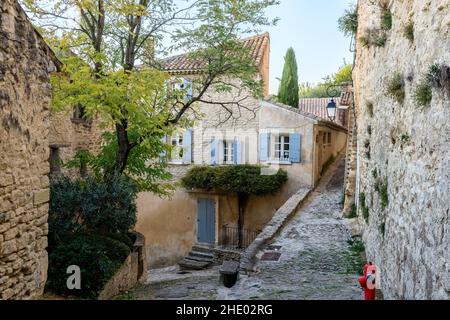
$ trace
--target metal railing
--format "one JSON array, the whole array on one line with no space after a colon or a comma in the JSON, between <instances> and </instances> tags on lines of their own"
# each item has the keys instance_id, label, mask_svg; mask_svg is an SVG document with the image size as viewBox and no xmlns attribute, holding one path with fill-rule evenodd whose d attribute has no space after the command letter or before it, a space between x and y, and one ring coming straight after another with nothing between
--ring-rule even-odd
<instances>
[{"instance_id":1,"label":"metal railing","mask_svg":"<svg viewBox=\"0 0 450 320\"><path fill-rule=\"evenodd\" d=\"M226 225L222 227L220 240L219 244L221 248L231 250L244 250L255 240L257 236L261 231L257 231L245 229L241 229L241 238L239 242L239 231L237 227L231 227Z\"/></svg>"}]
</instances>

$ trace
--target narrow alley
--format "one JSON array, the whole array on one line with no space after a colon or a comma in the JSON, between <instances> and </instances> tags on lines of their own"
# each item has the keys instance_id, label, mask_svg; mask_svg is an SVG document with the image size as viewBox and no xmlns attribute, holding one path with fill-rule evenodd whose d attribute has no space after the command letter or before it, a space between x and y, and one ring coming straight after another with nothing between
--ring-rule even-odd
<instances>
[{"instance_id":1,"label":"narrow alley","mask_svg":"<svg viewBox=\"0 0 450 320\"><path fill-rule=\"evenodd\" d=\"M342 183L344 172L344 160L340 159L323 178L319 185L306 202L283 229L278 237L264 250L281 254L278 261L269 261L260 259L265 252L259 252L256 267L257 272L250 275L240 275L240 281L231 289L224 288L219 281L218 267L209 270L177 275L175 267L149 271L149 283L119 297L123 299L227 299L231 300L250 299L336 299L353 300L362 299L362 293L357 282L358 275L349 273L346 267L349 248L348 242L350 234L341 216Z\"/></svg>"}]
</instances>

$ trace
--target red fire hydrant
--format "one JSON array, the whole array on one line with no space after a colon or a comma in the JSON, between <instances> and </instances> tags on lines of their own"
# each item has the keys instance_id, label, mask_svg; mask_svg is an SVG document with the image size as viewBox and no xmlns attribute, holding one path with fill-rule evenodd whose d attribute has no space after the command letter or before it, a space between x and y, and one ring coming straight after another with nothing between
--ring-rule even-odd
<instances>
[{"instance_id":1,"label":"red fire hydrant","mask_svg":"<svg viewBox=\"0 0 450 320\"><path fill-rule=\"evenodd\" d=\"M370 262L368 262L364 267L364 271L363 276L359 277L359 281L360 285L364 290L364 299L367 300L375 300L375 295L376 289L375 285L376 275L376 267Z\"/></svg>"}]
</instances>

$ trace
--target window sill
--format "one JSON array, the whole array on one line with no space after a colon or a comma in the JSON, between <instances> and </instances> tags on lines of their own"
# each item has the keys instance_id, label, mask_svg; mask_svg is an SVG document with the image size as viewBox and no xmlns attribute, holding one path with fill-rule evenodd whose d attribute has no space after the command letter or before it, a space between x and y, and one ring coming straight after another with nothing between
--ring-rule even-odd
<instances>
[{"instance_id":1,"label":"window sill","mask_svg":"<svg viewBox=\"0 0 450 320\"><path fill-rule=\"evenodd\" d=\"M172 160L167 162L169 163L167 164L172 165L182 165L186 164L182 161L174 161Z\"/></svg>"},{"instance_id":2,"label":"window sill","mask_svg":"<svg viewBox=\"0 0 450 320\"><path fill-rule=\"evenodd\" d=\"M288 160L279 160L271 159L273 160L268 160L267 163L270 164L289 165L292 165L292 162Z\"/></svg>"}]
</instances>

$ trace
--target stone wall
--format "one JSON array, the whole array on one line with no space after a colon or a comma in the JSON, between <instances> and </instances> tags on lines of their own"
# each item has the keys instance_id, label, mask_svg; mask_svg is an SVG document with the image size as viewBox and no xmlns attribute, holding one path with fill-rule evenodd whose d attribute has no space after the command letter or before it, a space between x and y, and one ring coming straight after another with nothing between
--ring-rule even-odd
<instances>
[{"instance_id":1,"label":"stone wall","mask_svg":"<svg viewBox=\"0 0 450 320\"><path fill-rule=\"evenodd\" d=\"M354 76L358 126L359 192L365 196L365 204L359 201L359 214L367 208L368 215L367 224L360 215L368 257L380 268L380 285L386 299L450 299L450 223L449 219L450 201L450 139L450 101L442 89L433 88L431 104L422 107L413 99L415 90L433 63L450 64L450 2L446 0L419 0L387 1L359 0L359 24L356 66ZM400 73L405 95L403 103L395 101L386 92L387 85L396 72ZM380 32L382 5L392 14L392 28ZM412 39L405 31L406 25L413 26ZM369 47L362 46L363 40L369 40Z\"/></svg>"},{"instance_id":2,"label":"stone wall","mask_svg":"<svg viewBox=\"0 0 450 320\"><path fill-rule=\"evenodd\" d=\"M0 173L0 299L29 299L42 293L47 276L47 240L48 226L47 221L49 193L48 164L49 150L48 146L50 89L49 80L49 72L55 69L56 58L28 21L24 13L15 0L2 0L0 4Z\"/></svg>"},{"instance_id":3,"label":"stone wall","mask_svg":"<svg viewBox=\"0 0 450 320\"><path fill-rule=\"evenodd\" d=\"M94 154L98 153L100 149L102 141L102 134L103 130L99 119L97 118L85 120L74 118L72 109L68 107L66 110L58 112L52 112L50 120L49 145L54 149L58 149L59 155L61 162L61 172L67 174L74 176L77 176L79 173L76 168L70 169L64 168L64 164L73 159L77 152L83 150L88 151Z\"/></svg>"}]
</instances>

